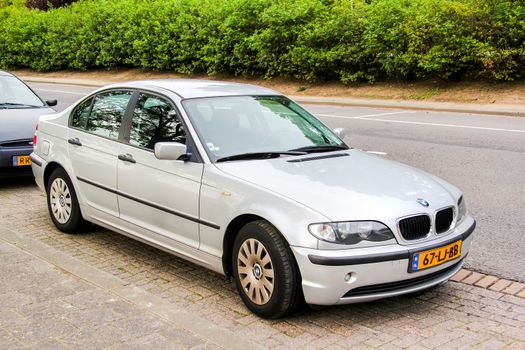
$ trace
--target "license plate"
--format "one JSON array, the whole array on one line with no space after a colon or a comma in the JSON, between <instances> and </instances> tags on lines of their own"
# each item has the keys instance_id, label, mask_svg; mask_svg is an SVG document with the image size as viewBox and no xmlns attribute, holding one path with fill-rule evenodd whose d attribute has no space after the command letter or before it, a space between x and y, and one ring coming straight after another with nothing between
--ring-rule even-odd
<instances>
[{"instance_id":1,"label":"license plate","mask_svg":"<svg viewBox=\"0 0 525 350\"><path fill-rule=\"evenodd\" d=\"M13 166L27 166L31 165L31 163L30 156L13 156Z\"/></svg>"},{"instance_id":2,"label":"license plate","mask_svg":"<svg viewBox=\"0 0 525 350\"><path fill-rule=\"evenodd\" d=\"M461 253L462 239L455 242L445 246L430 250L414 253L411 260L411 272L413 272L436 266L455 259L460 257Z\"/></svg>"}]
</instances>

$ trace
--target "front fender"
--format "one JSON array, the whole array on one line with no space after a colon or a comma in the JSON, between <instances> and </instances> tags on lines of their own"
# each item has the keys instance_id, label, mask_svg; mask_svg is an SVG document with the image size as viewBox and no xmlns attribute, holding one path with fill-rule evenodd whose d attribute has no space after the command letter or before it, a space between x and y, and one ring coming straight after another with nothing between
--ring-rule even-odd
<instances>
[{"instance_id":1,"label":"front fender","mask_svg":"<svg viewBox=\"0 0 525 350\"><path fill-rule=\"evenodd\" d=\"M201 225L200 234L200 249L216 256L222 256L224 235L229 224L237 217L248 214L260 217L268 221L279 230L289 245L317 249L318 240L308 232L308 225L314 222L330 221L327 217L304 205L288 198L225 173L208 164L204 171L200 197L200 219L214 223L220 228L216 229L212 227Z\"/></svg>"}]
</instances>

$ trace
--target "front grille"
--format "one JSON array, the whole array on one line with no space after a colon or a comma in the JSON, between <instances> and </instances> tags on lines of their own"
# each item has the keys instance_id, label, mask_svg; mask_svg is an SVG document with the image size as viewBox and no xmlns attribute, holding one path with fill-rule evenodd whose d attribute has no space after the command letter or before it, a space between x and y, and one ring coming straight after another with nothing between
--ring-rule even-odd
<instances>
[{"instance_id":1,"label":"front grille","mask_svg":"<svg viewBox=\"0 0 525 350\"><path fill-rule=\"evenodd\" d=\"M31 146L33 140L31 139L27 139L25 140L18 140L12 141L0 142L0 147L12 148L17 147L22 147Z\"/></svg>"},{"instance_id":2,"label":"front grille","mask_svg":"<svg viewBox=\"0 0 525 350\"><path fill-rule=\"evenodd\" d=\"M393 292L407 288L413 287L418 285L427 283L446 275L456 268L461 264L462 260L442 270L426 275L407 280L398 281L394 282L365 286L356 288L346 293L342 298L349 297L353 297L357 296L370 295L380 293Z\"/></svg>"},{"instance_id":3,"label":"front grille","mask_svg":"<svg viewBox=\"0 0 525 350\"><path fill-rule=\"evenodd\" d=\"M410 217L399 220L399 229L404 239L409 240L413 240L423 238L427 236L430 231L431 225L431 221L429 215L419 215L417 216Z\"/></svg>"},{"instance_id":4,"label":"front grille","mask_svg":"<svg viewBox=\"0 0 525 350\"><path fill-rule=\"evenodd\" d=\"M453 208L447 208L441 210L436 213L435 222L435 229L437 234L443 233L449 230L452 224L453 220L454 213Z\"/></svg>"}]
</instances>

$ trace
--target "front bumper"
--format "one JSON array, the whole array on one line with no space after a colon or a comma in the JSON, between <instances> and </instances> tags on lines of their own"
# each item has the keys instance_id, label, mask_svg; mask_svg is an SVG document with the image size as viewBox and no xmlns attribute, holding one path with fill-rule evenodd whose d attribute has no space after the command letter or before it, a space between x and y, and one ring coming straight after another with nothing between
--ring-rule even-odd
<instances>
[{"instance_id":1,"label":"front bumper","mask_svg":"<svg viewBox=\"0 0 525 350\"><path fill-rule=\"evenodd\" d=\"M411 246L392 245L370 248L335 250L320 250L298 247L291 247L301 272L303 292L307 303L317 305L347 304L370 301L388 297L420 291L445 282L462 268L464 260L470 249L473 238L472 234L476 224L474 219L469 216L449 234L438 239ZM416 272L409 272L409 261L413 252L431 249L447 245L459 239L463 240L460 257L440 265Z\"/></svg>"},{"instance_id":2,"label":"front bumper","mask_svg":"<svg viewBox=\"0 0 525 350\"><path fill-rule=\"evenodd\" d=\"M27 156L31 153L33 148L23 146L25 147L0 147L0 178L20 176L28 176L32 175L31 166L26 165L24 166L13 166L13 157L18 156Z\"/></svg>"}]
</instances>

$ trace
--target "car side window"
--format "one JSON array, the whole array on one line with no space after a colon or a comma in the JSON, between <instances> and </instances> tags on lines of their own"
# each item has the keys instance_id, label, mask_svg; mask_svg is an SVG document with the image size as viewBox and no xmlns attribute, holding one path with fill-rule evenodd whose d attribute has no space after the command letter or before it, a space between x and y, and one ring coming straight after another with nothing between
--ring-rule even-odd
<instances>
[{"instance_id":1,"label":"car side window","mask_svg":"<svg viewBox=\"0 0 525 350\"><path fill-rule=\"evenodd\" d=\"M71 126L76 128L85 129L86 129L87 122L93 98L89 98L81 103L72 113L71 116Z\"/></svg>"},{"instance_id":2,"label":"car side window","mask_svg":"<svg viewBox=\"0 0 525 350\"><path fill-rule=\"evenodd\" d=\"M118 139L120 129L127 106L132 95L132 91L108 91L100 94L96 96L89 116L87 122L86 131L102 136L114 139Z\"/></svg>"},{"instance_id":3,"label":"car side window","mask_svg":"<svg viewBox=\"0 0 525 350\"><path fill-rule=\"evenodd\" d=\"M153 150L156 142L173 142L186 143L186 133L180 118L175 108L166 100L157 96L141 93L137 101L133 114L129 144Z\"/></svg>"}]
</instances>

